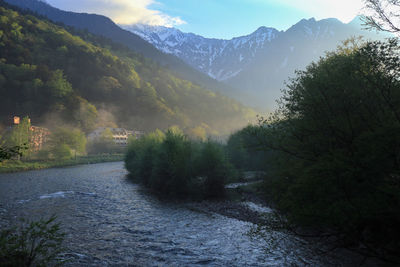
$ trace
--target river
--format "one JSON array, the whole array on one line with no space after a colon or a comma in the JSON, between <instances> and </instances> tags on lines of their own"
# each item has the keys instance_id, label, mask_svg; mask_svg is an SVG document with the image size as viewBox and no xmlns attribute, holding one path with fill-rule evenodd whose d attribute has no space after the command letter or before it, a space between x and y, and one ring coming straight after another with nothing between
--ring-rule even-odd
<instances>
[{"instance_id":1,"label":"river","mask_svg":"<svg viewBox=\"0 0 400 267\"><path fill-rule=\"evenodd\" d=\"M272 251L266 252L266 242L262 239L249 238L248 233L253 224L211 213L199 212L189 208L186 203L172 203L160 200L143 191L139 185L133 183L128 179L122 162L107 163L6 174L0 174L0 222L2 227L16 224L20 218L35 220L41 218L47 218L54 214L66 235L64 243L66 250L64 258L68 259L67 266L195 266L203 265L212 266L281 266L310 264L319 266L318 261L307 259L296 245L286 243Z\"/></svg>"}]
</instances>

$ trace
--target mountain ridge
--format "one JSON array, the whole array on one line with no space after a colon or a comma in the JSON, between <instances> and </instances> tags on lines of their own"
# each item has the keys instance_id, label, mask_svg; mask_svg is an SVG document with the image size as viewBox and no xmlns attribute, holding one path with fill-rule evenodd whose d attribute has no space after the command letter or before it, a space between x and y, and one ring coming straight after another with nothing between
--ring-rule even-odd
<instances>
[{"instance_id":1,"label":"mountain ridge","mask_svg":"<svg viewBox=\"0 0 400 267\"><path fill-rule=\"evenodd\" d=\"M344 23L334 17L320 20L313 18L300 20L285 31L279 31L271 27L261 26L250 34L233 38L228 40L202 37L191 33L184 33L176 29L159 26L132 25L123 27L135 33L145 39L163 52L173 54L195 68L211 77L230 85L233 89L225 93L240 100L248 105L264 108L276 107L275 100L281 95L280 90L285 87L284 81L294 76L295 69L303 69L309 64L324 55L326 51L334 50L344 40L354 36L362 35L370 39L383 39L385 36L363 30L361 26L360 18L356 17L349 23Z\"/></svg>"},{"instance_id":2,"label":"mountain ridge","mask_svg":"<svg viewBox=\"0 0 400 267\"><path fill-rule=\"evenodd\" d=\"M263 48L265 41L270 41L276 37L280 32L275 29L263 26L260 27L252 33L248 35L233 38L229 40L222 39L208 38L192 33L184 33L177 29L161 26L154 26L139 24L140 25L126 26L124 28L140 36L144 39L151 43L160 50L166 53L171 53L179 57L186 62L211 77L220 81L226 80L237 74L238 69L237 65L242 65L246 49L243 45L247 43L250 47L256 42L256 50ZM236 59L226 62L226 58L230 58L232 53L239 49L244 51L238 51ZM221 72L221 65L226 65L226 63L233 67ZM252 53L246 56L254 57L256 53ZM192 49L194 47L198 48L197 52Z\"/></svg>"},{"instance_id":3,"label":"mountain ridge","mask_svg":"<svg viewBox=\"0 0 400 267\"><path fill-rule=\"evenodd\" d=\"M285 81L294 76L295 70L300 70L329 51L336 49L340 42L353 36L363 35L372 39L383 39L383 35L377 38L377 34L361 30L361 24L358 18L347 24L333 18L316 21L315 18L303 19L285 31L279 31L273 28L262 26L248 35L236 37L229 40L211 38L207 38L191 33L184 33L178 30L164 27L160 27L158 31L148 30L126 26L122 29L105 16L81 14L71 12L61 11L36 0L4 0L18 6L36 11L45 16L46 12L36 6L46 5L51 15L46 15L51 19L60 20L64 23L82 29L89 27L90 32L102 35L126 46L139 53L143 43L147 50L147 55L153 60L175 72L176 76L229 96L249 106L265 111L271 111L277 107L276 101L281 95L281 89L285 88ZM73 19L75 24L70 23L71 17L81 16L81 21ZM67 18L57 15L60 11Z\"/></svg>"}]
</instances>

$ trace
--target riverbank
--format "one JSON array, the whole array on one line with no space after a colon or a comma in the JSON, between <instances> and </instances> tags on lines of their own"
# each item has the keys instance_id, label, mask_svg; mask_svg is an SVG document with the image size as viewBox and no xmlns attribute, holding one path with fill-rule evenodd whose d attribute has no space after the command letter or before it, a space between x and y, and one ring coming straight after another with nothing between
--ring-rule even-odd
<instances>
[{"instance_id":1,"label":"riverbank","mask_svg":"<svg viewBox=\"0 0 400 267\"><path fill-rule=\"evenodd\" d=\"M191 202L187 204L189 209L204 213L216 213L231 218L246 222L250 222L254 224L259 224L264 222L265 218L265 213L271 213L272 211L260 192L260 183L263 181L257 180L255 181L252 176L246 175L246 182L240 183L232 183L225 186L226 190L226 197L222 200L204 200L200 202Z\"/></svg>"},{"instance_id":2,"label":"riverbank","mask_svg":"<svg viewBox=\"0 0 400 267\"><path fill-rule=\"evenodd\" d=\"M110 155L106 154L100 155L80 156L76 158L72 159L60 160L38 161L31 161L9 160L0 163L0 173L6 173L19 172L23 171L44 169L51 168L65 167L86 164L91 164L107 162L113 162L122 161L125 155L121 154L114 154Z\"/></svg>"}]
</instances>

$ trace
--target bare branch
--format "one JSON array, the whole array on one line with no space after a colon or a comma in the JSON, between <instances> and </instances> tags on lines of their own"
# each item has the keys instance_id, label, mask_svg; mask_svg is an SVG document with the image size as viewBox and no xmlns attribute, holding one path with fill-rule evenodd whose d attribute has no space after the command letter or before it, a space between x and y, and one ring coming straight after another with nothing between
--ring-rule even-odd
<instances>
[{"instance_id":1,"label":"bare branch","mask_svg":"<svg viewBox=\"0 0 400 267\"><path fill-rule=\"evenodd\" d=\"M368 29L375 29L379 31L384 31L394 33L400 33L400 0L364 0L365 5L365 9L370 12L372 12L372 15L362 17L362 19Z\"/></svg>"}]
</instances>

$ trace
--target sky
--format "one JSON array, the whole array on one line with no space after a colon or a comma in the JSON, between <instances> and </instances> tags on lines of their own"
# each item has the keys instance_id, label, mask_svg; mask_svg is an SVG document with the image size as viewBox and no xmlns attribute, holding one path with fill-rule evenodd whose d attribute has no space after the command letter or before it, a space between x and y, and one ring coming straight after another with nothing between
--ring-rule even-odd
<instances>
[{"instance_id":1,"label":"sky","mask_svg":"<svg viewBox=\"0 0 400 267\"><path fill-rule=\"evenodd\" d=\"M251 33L261 26L273 27L279 30L285 30L302 19L313 17L317 20L327 18L337 18L343 22L347 23L362 12L363 0L45 0L50 4L61 9L71 11L101 14L111 18L115 23L126 25L138 23L175 27L185 32L192 32L210 38L217 38L230 39L234 37L246 35Z\"/></svg>"}]
</instances>

